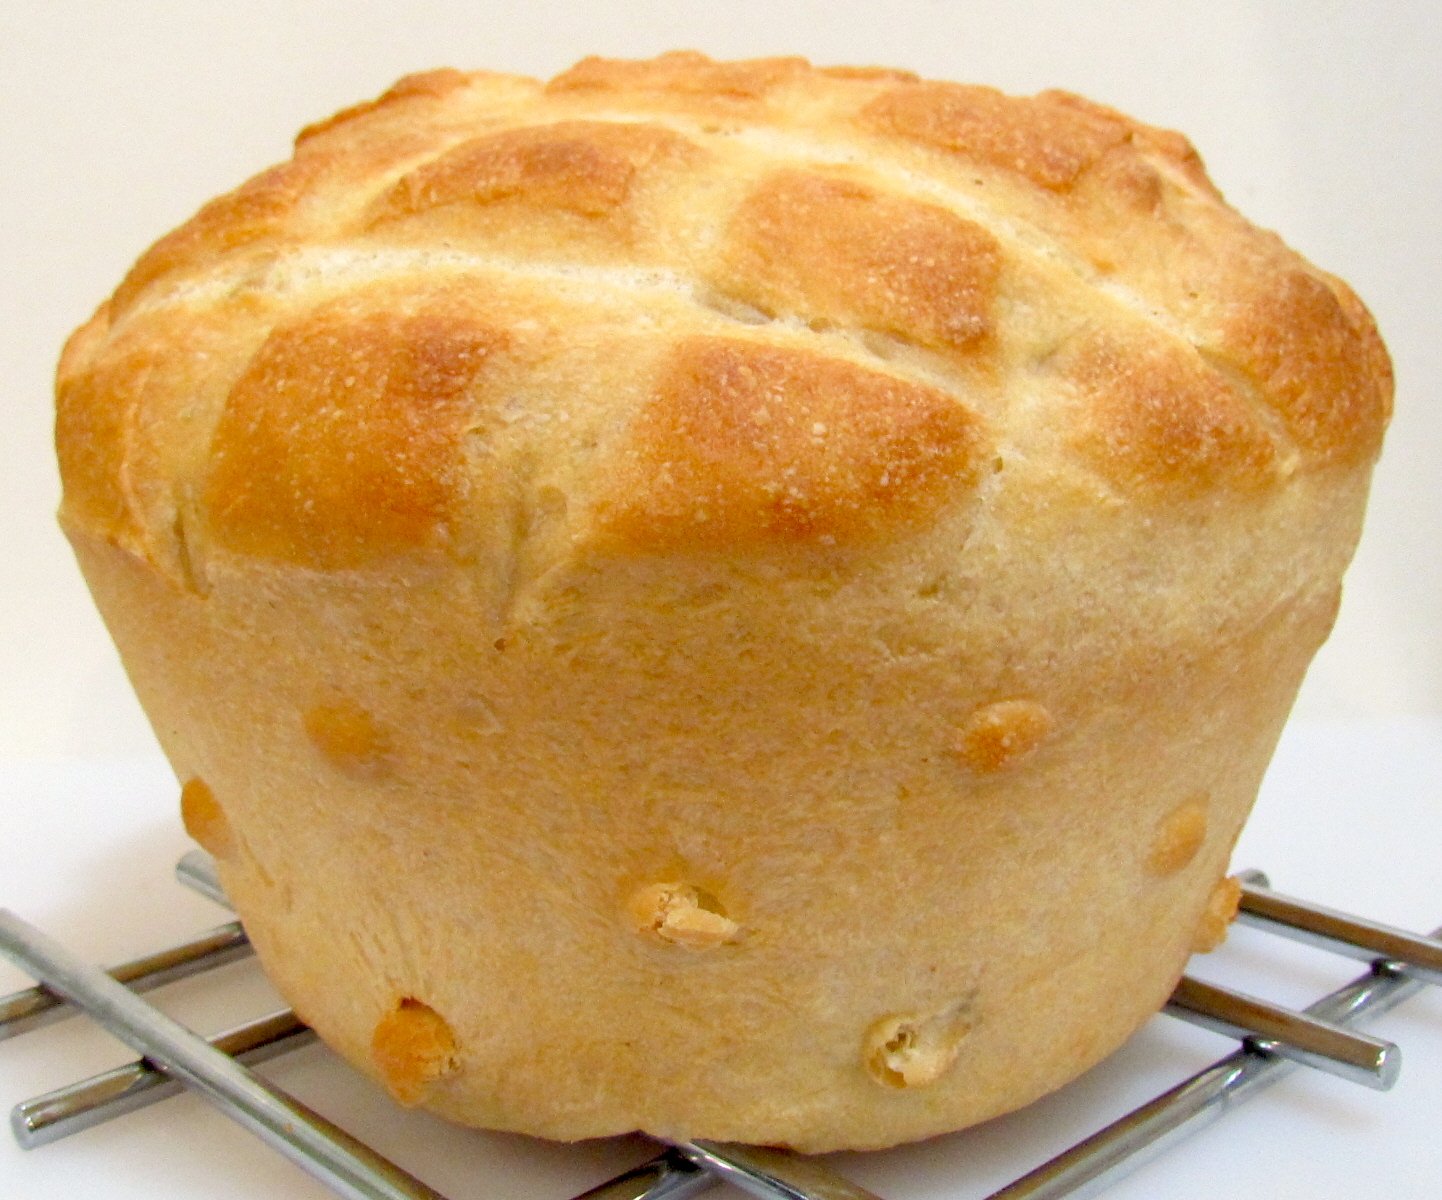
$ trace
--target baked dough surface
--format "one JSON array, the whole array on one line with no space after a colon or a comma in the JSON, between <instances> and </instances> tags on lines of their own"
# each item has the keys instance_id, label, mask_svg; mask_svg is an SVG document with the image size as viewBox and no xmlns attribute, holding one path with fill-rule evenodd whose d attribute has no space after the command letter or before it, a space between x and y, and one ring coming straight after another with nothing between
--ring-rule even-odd
<instances>
[{"instance_id":1,"label":"baked dough surface","mask_svg":"<svg viewBox=\"0 0 1442 1200\"><path fill-rule=\"evenodd\" d=\"M725 63L682 52L639 63L588 59L549 82L493 73L429 72L301 132L294 157L217 200L150 249L65 351L57 382L63 523L186 794L187 820L212 849L268 972L321 1036L400 1097L469 1123L571 1139L633 1130L829 1149L885 1145L957 1128L1029 1102L1098 1061L1162 1004L1196 940L1216 940L1227 859L1310 656L1329 630L1391 403L1391 368L1370 317L1353 293L1226 206L1187 140L1063 92L1024 98L877 69L817 68L794 58Z\"/></svg>"}]
</instances>

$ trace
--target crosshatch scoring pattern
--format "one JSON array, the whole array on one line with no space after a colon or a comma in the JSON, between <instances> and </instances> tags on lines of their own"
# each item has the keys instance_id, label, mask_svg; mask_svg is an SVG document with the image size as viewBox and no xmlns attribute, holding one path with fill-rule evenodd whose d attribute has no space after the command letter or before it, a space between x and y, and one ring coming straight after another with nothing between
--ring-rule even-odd
<instances>
[{"instance_id":1,"label":"crosshatch scoring pattern","mask_svg":"<svg viewBox=\"0 0 1442 1200\"><path fill-rule=\"evenodd\" d=\"M598 533L639 545L873 535L930 513L1002 448L1024 455L1052 423L1019 413L1039 393L1060 410L1077 462L1119 491L1267 487L1299 468L1374 455L1390 404L1390 376L1371 321L1344 284L1308 266L1221 204L1187 141L1063 92L1014 99L986 88L918 81L901 72L813 68L794 58L722 64L679 53L641 64L588 60L546 84L514 76L446 71L408 78L383 96L303 131L293 158L216 201L149 251L71 345L61 369L61 425L89 434L61 439L70 519L119 539L183 575L185 537L202 535L243 552L330 568L463 534L463 509L484 498L485 457L527 453L506 431L505 396L528 387L556 403L551 433L583 446L612 411L566 361L566 343L617 338L656 390L624 431L592 451L582 488ZM188 329L195 353L159 362L154 346L178 322ZM197 425L211 429L212 464L175 462ZM295 407L324 376L338 377L328 409ZM178 513L159 480L187 478L195 509ZM790 397L782 423L762 430L768 390ZM155 376L178 372L195 386L165 386Z\"/></svg>"}]
</instances>

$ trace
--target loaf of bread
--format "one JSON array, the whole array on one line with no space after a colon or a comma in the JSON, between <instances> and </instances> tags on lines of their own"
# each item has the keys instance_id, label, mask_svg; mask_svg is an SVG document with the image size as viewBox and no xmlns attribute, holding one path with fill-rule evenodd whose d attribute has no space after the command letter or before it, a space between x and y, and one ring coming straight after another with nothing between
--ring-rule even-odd
<instances>
[{"instance_id":1,"label":"loaf of bread","mask_svg":"<svg viewBox=\"0 0 1442 1200\"><path fill-rule=\"evenodd\" d=\"M826 1149L881 1146L957 1128L1027 1103L1096 1063L1160 1008L1191 953L1218 940L1235 903L1226 863L1307 663L1331 626L1391 401L1388 356L1357 297L1226 206L1186 140L1067 93L1021 98L884 69L818 68L792 58L725 63L681 52L642 62L586 60L546 83L504 74L434 71L301 132L293 158L218 199L151 249L65 349L57 387L64 527L180 783L186 827L211 851L269 975L323 1039L397 1096L465 1123L568 1139L635 1131Z\"/></svg>"}]
</instances>

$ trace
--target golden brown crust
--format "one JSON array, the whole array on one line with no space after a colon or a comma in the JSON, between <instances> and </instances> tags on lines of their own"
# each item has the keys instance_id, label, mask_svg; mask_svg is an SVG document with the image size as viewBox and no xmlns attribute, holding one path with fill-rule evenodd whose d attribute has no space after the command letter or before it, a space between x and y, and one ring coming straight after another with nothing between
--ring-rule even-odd
<instances>
[{"instance_id":1,"label":"golden brown crust","mask_svg":"<svg viewBox=\"0 0 1442 1200\"><path fill-rule=\"evenodd\" d=\"M812 69L806 59L798 57L777 57L734 62L718 62L692 51L675 51L647 60L624 60L589 57L549 81L548 90L561 93L572 91L651 92L725 99L755 100L766 94L779 84L803 78Z\"/></svg>"},{"instance_id":2,"label":"golden brown crust","mask_svg":"<svg viewBox=\"0 0 1442 1200\"><path fill-rule=\"evenodd\" d=\"M1076 444L1106 478L1132 490L1161 488L1172 494L1230 488L1256 488L1276 481L1279 453L1266 425L1258 418L1248 397L1194 352L1171 341L1137 342L1124 346L1104 336L1092 336L1063 353L1059 365L1063 376L1076 387L1081 402L1075 435Z\"/></svg>"},{"instance_id":3,"label":"golden brown crust","mask_svg":"<svg viewBox=\"0 0 1442 1200\"><path fill-rule=\"evenodd\" d=\"M469 83L470 75L452 68L441 68L404 76L378 97L349 106L323 120L306 125L295 137L297 147L308 140L329 132L342 125L373 113L394 108L414 99L440 99Z\"/></svg>"},{"instance_id":4,"label":"golden brown crust","mask_svg":"<svg viewBox=\"0 0 1442 1200\"><path fill-rule=\"evenodd\" d=\"M865 127L933 147L964 159L1017 175L1052 191L1065 189L1110 150L1126 142L1129 125L1098 106L1079 107L1048 92L1034 98L1016 98L991 88L947 83L919 82L899 86L870 101L860 116Z\"/></svg>"},{"instance_id":5,"label":"golden brown crust","mask_svg":"<svg viewBox=\"0 0 1442 1200\"><path fill-rule=\"evenodd\" d=\"M622 544L645 550L695 548L728 549L800 542L825 544L871 537L913 526L976 482L985 445L977 416L942 392L832 359L754 342L699 338L678 345L663 373L656 394L634 420L626 453L627 469L600 508L603 527Z\"/></svg>"},{"instance_id":6,"label":"golden brown crust","mask_svg":"<svg viewBox=\"0 0 1442 1200\"><path fill-rule=\"evenodd\" d=\"M284 231L297 203L323 164L319 158L294 159L266 170L236 190L208 202L195 217L153 245L136 263L116 291L113 303L117 315L123 314L138 294L163 276L209 258L219 257L236 249L274 238Z\"/></svg>"},{"instance_id":7,"label":"golden brown crust","mask_svg":"<svg viewBox=\"0 0 1442 1200\"><path fill-rule=\"evenodd\" d=\"M118 287L112 301L112 314L118 321L152 285L173 280L245 253L253 255L278 254L325 230L325 208L309 216L307 212L318 191L366 185L374 174L432 148L430 140L407 131L391 137L382 132L347 143L328 140L325 145L302 146L291 160L268 169L230 193L210 201L192 219L158 241L137 262Z\"/></svg>"},{"instance_id":8,"label":"golden brown crust","mask_svg":"<svg viewBox=\"0 0 1442 1200\"><path fill-rule=\"evenodd\" d=\"M817 74L827 77L848 80L880 81L887 82L909 82L917 80L918 76L912 71L902 69L873 66L854 66L840 65L813 68Z\"/></svg>"},{"instance_id":9,"label":"golden brown crust","mask_svg":"<svg viewBox=\"0 0 1442 1200\"><path fill-rule=\"evenodd\" d=\"M61 474L65 485L65 506L68 519L114 539L129 524L130 514L121 479L130 420L149 370L147 360L129 356L105 363L93 370L62 374L57 384L56 440ZM72 339L72 345L80 336L81 330Z\"/></svg>"},{"instance_id":10,"label":"golden brown crust","mask_svg":"<svg viewBox=\"0 0 1442 1200\"><path fill-rule=\"evenodd\" d=\"M466 489L462 448L467 431L478 423L484 375L507 337L447 293L410 296L382 290L325 305L274 331L229 395L212 442L213 467L203 493L203 509L218 546L237 553L324 569L353 568L379 557L445 543Z\"/></svg>"},{"instance_id":11,"label":"golden brown crust","mask_svg":"<svg viewBox=\"0 0 1442 1200\"><path fill-rule=\"evenodd\" d=\"M1295 266L1277 272L1250 295L1244 296L1226 326L1227 339L1218 355L1235 363L1281 416L1289 432L1310 460L1323 463L1369 461L1378 453L1391 408L1392 377L1373 322L1349 291L1318 273Z\"/></svg>"},{"instance_id":12,"label":"golden brown crust","mask_svg":"<svg viewBox=\"0 0 1442 1200\"><path fill-rule=\"evenodd\" d=\"M637 175L658 159L684 159L696 148L682 136L655 124L564 121L541 126L513 129L466 141L403 176L383 196L375 218L378 223L451 205L481 206L509 202L542 210L565 210L582 217L603 218L622 208L631 195Z\"/></svg>"},{"instance_id":13,"label":"golden brown crust","mask_svg":"<svg viewBox=\"0 0 1442 1200\"><path fill-rule=\"evenodd\" d=\"M1189 183L1219 201L1221 197L1206 174L1200 154L1186 136L1176 131L1145 125L1112 108L1075 94L1060 90L1048 90L1039 94L1037 99L1077 111L1104 123L1124 126L1128 132L1128 139L1160 153L1168 166L1181 172Z\"/></svg>"},{"instance_id":14,"label":"golden brown crust","mask_svg":"<svg viewBox=\"0 0 1442 1200\"><path fill-rule=\"evenodd\" d=\"M994 306L1002 255L995 238L979 225L938 206L889 196L849 179L789 169L763 179L736 211L721 287L764 311L819 322L872 329L937 349L968 355L983 347L994 326Z\"/></svg>"},{"instance_id":15,"label":"golden brown crust","mask_svg":"<svg viewBox=\"0 0 1442 1200\"><path fill-rule=\"evenodd\" d=\"M1064 92L1024 98L872 68L813 68L795 57L726 64L680 52L642 63L589 59L550 81L446 70L418 76L302 132L293 158L213 203L151 250L65 350L56 381L64 525L184 789L185 824L212 850L266 970L322 1037L402 1098L472 1124L572 1139L641 1130L820 1149L889 1145L989 1118L1073 1079L1164 1003L1193 945L1220 937L1237 895L1222 872L1306 663L1329 628L1392 394L1386 353L1360 300L1224 205L1186 139Z\"/></svg>"}]
</instances>

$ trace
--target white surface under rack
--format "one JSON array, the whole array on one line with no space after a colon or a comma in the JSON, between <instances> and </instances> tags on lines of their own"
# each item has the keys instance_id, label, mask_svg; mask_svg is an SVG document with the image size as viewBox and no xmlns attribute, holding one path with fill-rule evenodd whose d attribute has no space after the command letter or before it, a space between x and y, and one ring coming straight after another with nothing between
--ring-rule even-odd
<instances>
[{"instance_id":1,"label":"white surface under rack","mask_svg":"<svg viewBox=\"0 0 1442 1200\"><path fill-rule=\"evenodd\" d=\"M1442 835L1442 721L1389 721L1370 725L1301 725L1289 732L1236 861L1265 863L1277 889L1421 932L1442 922L1442 893L1433 861ZM1442 1150L1433 1130L1442 1104L1442 996L1425 987L1422 995L1359 1029L1403 1047L1405 1066L1393 1091L1367 1091L1314 1070L1298 1070L1240 1112L1103 1190L1108 1197L1189 1197L1225 1188L1238 1195L1431 1197L1442 1183ZM84 960L115 962L217 923L217 911L170 883L168 866L185 846L163 797L174 789L159 763L103 765L11 764L0 766L1 810L24 816L5 831L0 900L72 946ZM1102 1194L1043 1185L1032 1169L1236 1049L1237 1041L1158 1019L1103 1065L1050 1099L983 1127L884 1153L830 1156L816 1164L757 1159L746 1149L684 1145L650 1175L615 1186L606 1198L667 1195L678 1200L704 1180L686 1163L697 1161L760 1194L866 1200L867 1189L889 1200L1014 1200ZM30 1198L104 1193L108 1197L330 1196L331 1192L188 1095L165 1101L28 1153L8 1144L0 1151L0 1194ZM637 1137L561 1147L524 1138L457 1129L419 1113L401 1111L321 1048L306 1048L272 1061L261 1073L448 1197L547 1197L565 1200L658 1155L664 1149ZM1366 964L1239 926L1222 952L1193 962L1192 975L1299 1009L1366 973ZM0 1053L0 1093L7 1104L132 1059L88 1021L69 1021L6 1043ZM196 1030L223 1029L280 1006L254 967L232 964L148 995ZM1206 1079L1240 1097L1266 1060L1252 1052ZM1365 1065L1369 1047L1344 1041L1330 1052L1352 1056L1351 1075L1389 1074L1396 1064L1381 1057ZM1374 827L1367 812L1383 794L1391 828ZM0 991L27 986L25 974L5 968ZM435 1195L402 1190L352 1191L351 1196ZM1260 913L1269 893L1257 888L1248 905Z\"/></svg>"}]
</instances>

